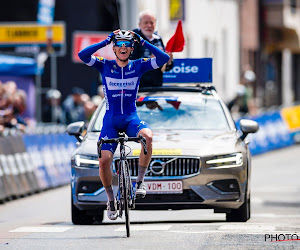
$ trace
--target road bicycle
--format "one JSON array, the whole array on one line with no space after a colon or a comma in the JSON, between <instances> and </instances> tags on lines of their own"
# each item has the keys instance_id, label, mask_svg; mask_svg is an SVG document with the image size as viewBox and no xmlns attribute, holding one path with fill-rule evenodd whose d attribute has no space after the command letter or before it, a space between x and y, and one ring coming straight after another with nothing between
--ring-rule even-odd
<instances>
[{"instance_id":1,"label":"road bicycle","mask_svg":"<svg viewBox=\"0 0 300 250\"><path fill-rule=\"evenodd\" d=\"M130 226L129 209L135 209L135 201L136 197L134 189L132 183L129 169L130 169L129 163L126 158L127 156L125 151L125 147L129 147L124 143L131 141L137 142L141 142L143 146L143 150L145 155L147 154L146 140L143 136L135 137L129 137L124 133L119 133L119 138L105 139L101 138L98 142L98 155L101 159L101 148L104 143L118 143L120 146L120 158L118 167L117 171L118 177L118 190L116 198L117 202L118 215L121 219L124 211L125 215L126 233L128 238L130 235Z\"/></svg>"}]
</instances>

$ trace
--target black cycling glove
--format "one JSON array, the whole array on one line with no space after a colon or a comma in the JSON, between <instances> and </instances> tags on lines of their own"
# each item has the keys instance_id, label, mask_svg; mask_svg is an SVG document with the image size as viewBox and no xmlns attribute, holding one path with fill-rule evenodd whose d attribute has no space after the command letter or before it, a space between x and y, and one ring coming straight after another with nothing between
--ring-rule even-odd
<instances>
[{"instance_id":1,"label":"black cycling glove","mask_svg":"<svg viewBox=\"0 0 300 250\"><path fill-rule=\"evenodd\" d=\"M134 34L134 39L135 41L143 46L145 42L145 41L139 34L135 33Z\"/></svg>"}]
</instances>

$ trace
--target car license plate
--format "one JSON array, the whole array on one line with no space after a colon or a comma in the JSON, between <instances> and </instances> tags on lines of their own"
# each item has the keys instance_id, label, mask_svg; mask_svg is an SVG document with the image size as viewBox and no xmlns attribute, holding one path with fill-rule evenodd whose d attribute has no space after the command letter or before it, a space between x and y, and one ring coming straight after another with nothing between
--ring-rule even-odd
<instances>
[{"instance_id":1,"label":"car license plate","mask_svg":"<svg viewBox=\"0 0 300 250\"><path fill-rule=\"evenodd\" d=\"M170 193L182 193L183 191L183 186L182 181L145 181L146 188L147 192L147 194L151 194Z\"/></svg>"}]
</instances>

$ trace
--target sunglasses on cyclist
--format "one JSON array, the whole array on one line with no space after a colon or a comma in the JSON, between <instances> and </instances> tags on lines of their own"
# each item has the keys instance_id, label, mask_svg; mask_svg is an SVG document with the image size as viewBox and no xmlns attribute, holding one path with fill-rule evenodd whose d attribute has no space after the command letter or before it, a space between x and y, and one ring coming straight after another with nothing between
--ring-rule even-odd
<instances>
[{"instance_id":1,"label":"sunglasses on cyclist","mask_svg":"<svg viewBox=\"0 0 300 250\"><path fill-rule=\"evenodd\" d=\"M132 42L128 41L116 41L114 45L117 47L122 47L124 43L125 47L132 47Z\"/></svg>"}]
</instances>

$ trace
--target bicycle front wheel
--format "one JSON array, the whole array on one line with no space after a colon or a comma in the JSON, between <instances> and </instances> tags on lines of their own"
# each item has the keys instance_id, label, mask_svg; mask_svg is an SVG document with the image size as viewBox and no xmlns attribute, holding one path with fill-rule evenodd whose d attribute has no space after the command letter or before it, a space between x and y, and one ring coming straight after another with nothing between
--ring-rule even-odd
<instances>
[{"instance_id":1,"label":"bicycle front wheel","mask_svg":"<svg viewBox=\"0 0 300 250\"><path fill-rule=\"evenodd\" d=\"M123 191L124 207L125 216L126 226L126 231L127 237L130 237L130 225L129 208L129 198L128 196L129 192L129 188L128 190L129 185L126 170L126 166L124 163L124 161L123 160L121 164L122 168L123 182L123 188L122 186Z\"/></svg>"}]
</instances>

